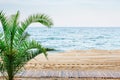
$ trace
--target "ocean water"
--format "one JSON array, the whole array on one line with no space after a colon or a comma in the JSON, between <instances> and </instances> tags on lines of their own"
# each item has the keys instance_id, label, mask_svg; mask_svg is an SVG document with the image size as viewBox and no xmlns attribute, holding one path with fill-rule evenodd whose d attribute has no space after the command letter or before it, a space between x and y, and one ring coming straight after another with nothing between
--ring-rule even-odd
<instances>
[{"instance_id":1,"label":"ocean water","mask_svg":"<svg viewBox=\"0 0 120 80\"><path fill-rule=\"evenodd\" d=\"M34 39L43 45L44 47L53 48L59 51L74 50L81 50L94 49L98 49L111 50L120 49L120 28L118 27L108 27L110 28L102 27L97 28L99 27L55 27L51 28L41 27L30 27L27 29L28 33L32 36L29 38Z\"/></svg>"}]
</instances>

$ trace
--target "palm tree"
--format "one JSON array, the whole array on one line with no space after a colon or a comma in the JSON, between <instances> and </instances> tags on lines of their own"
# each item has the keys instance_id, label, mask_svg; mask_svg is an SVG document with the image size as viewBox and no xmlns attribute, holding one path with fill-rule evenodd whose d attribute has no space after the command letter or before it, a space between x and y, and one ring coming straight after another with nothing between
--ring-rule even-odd
<instances>
[{"instance_id":1,"label":"palm tree","mask_svg":"<svg viewBox=\"0 0 120 80\"><path fill-rule=\"evenodd\" d=\"M4 77L5 75L6 80L13 80L14 77L17 72L31 59L35 57L39 54L44 53L45 57L47 57L46 50L46 49L39 44L39 43L33 40L29 40L27 39L28 35L28 34L29 33L25 32L27 28L31 23L38 22L48 27L51 27L53 24L52 20L46 15L44 14L35 14L28 17L25 21L21 22L19 20L19 11L15 14L8 17L3 12L2 10L0 13L0 19L2 26L2 30L0 34L0 71L3 75Z\"/></svg>"}]
</instances>

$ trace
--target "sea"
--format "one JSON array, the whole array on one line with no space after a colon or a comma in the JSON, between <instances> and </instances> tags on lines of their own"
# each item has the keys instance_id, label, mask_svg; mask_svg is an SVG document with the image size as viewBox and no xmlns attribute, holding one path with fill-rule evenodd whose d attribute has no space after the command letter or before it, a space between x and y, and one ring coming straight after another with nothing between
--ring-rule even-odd
<instances>
[{"instance_id":1,"label":"sea","mask_svg":"<svg viewBox=\"0 0 120 80\"><path fill-rule=\"evenodd\" d=\"M33 39L37 41L42 45L45 47L50 48L52 48L56 50L56 51L60 51L77 50L83 50L96 49L109 50L113 50L120 49L120 27L54 27L50 28L44 27L29 27L26 31L31 35L30 38L31 39Z\"/></svg>"}]
</instances>

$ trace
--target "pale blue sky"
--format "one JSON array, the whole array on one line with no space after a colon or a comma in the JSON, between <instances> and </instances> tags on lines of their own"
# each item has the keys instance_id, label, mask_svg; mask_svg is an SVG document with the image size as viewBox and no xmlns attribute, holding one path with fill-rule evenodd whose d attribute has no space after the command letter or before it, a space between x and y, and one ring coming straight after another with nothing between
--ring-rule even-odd
<instances>
[{"instance_id":1,"label":"pale blue sky","mask_svg":"<svg viewBox=\"0 0 120 80\"><path fill-rule=\"evenodd\" d=\"M99 26L97 27L106 26L110 27L113 26L120 26L120 0L0 0L0 10L4 10L7 14L12 14L19 10L21 13L21 20L28 16L29 14L38 13L44 13L48 15L52 18L54 22L54 26L66 27L67 26L80 26L82 27L87 26L85 27L94 26ZM37 24L33 24L32 26L37 26Z\"/></svg>"}]
</instances>

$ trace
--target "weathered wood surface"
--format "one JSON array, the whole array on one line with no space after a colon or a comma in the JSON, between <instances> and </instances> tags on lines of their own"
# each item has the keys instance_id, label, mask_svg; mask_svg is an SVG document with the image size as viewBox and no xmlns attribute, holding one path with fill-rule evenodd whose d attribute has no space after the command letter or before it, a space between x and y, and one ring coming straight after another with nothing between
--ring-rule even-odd
<instances>
[{"instance_id":1,"label":"weathered wood surface","mask_svg":"<svg viewBox=\"0 0 120 80\"><path fill-rule=\"evenodd\" d=\"M84 77L88 78L92 77L93 78L120 78L120 72L118 71L119 72L115 71L67 71L69 70L59 71L45 70L37 70L39 71L35 70L37 71L33 70L35 71L31 70L28 70L21 72L16 75L16 77L24 77L28 78L26 77L32 78L47 77L54 77L69 78L84 78Z\"/></svg>"}]
</instances>

